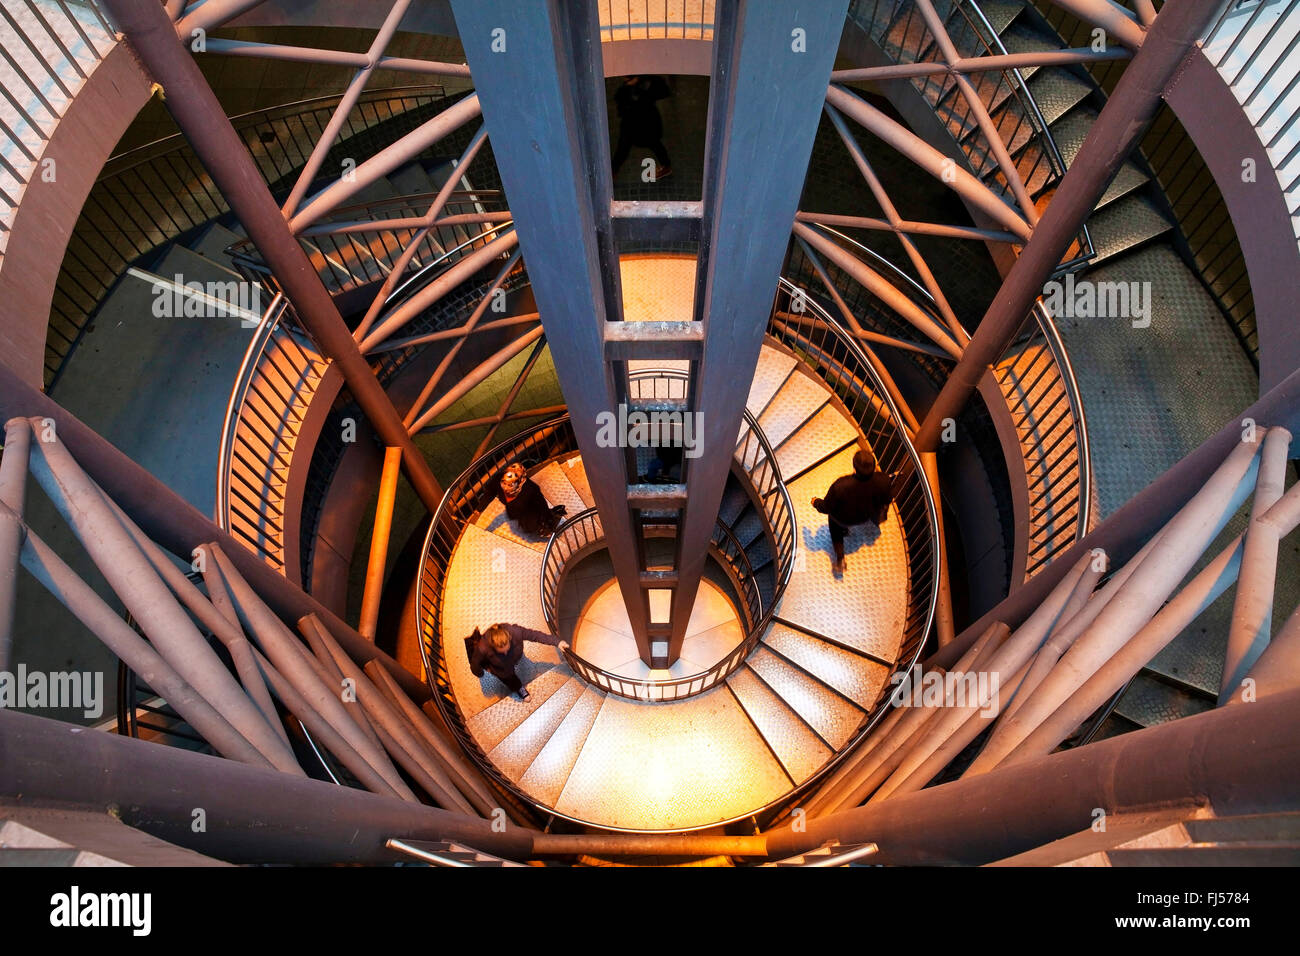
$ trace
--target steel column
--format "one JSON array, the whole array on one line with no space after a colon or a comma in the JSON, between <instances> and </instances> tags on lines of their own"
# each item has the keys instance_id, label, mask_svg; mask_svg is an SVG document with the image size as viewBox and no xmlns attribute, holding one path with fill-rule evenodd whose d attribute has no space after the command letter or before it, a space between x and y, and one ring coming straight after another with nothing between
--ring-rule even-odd
<instances>
[{"instance_id":1,"label":"steel column","mask_svg":"<svg viewBox=\"0 0 1300 956\"><path fill-rule=\"evenodd\" d=\"M1160 103L1162 94L1218 7L1216 0L1186 0L1163 8L1095 123L1090 129L1076 157L986 313L959 362L925 418L915 443L919 452L934 451L939 446L944 419L955 419L976 389L983 374L1004 354L1043 288L1128 154L1135 148Z\"/></svg>"},{"instance_id":2,"label":"steel column","mask_svg":"<svg viewBox=\"0 0 1300 956\"><path fill-rule=\"evenodd\" d=\"M417 702L430 699L427 685L362 637L316 600L267 565L172 490L67 411L0 362L0 420L33 416L48 420L84 472L152 539L176 556L189 560L194 550L214 540L269 606L281 617L292 620L311 612L319 615L357 661L379 660Z\"/></svg>"},{"instance_id":3,"label":"steel column","mask_svg":"<svg viewBox=\"0 0 1300 956\"><path fill-rule=\"evenodd\" d=\"M1203 485L1242 438L1247 420L1257 426L1281 426L1294 434L1300 431L1300 370L1296 371L1256 402L1228 420L1220 430L1175 464L1070 548L1055 557L1053 561L1017 590L964 630L952 644L937 651L924 665L949 667L993 620L1001 620L1015 627L1037 608L1078 558L1098 547L1106 552L1113 566L1121 567L1146 544Z\"/></svg>"},{"instance_id":4,"label":"steel column","mask_svg":"<svg viewBox=\"0 0 1300 956\"><path fill-rule=\"evenodd\" d=\"M592 0L509 0L489 5L473 0L451 0L460 38L476 81L484 117L527 264L532 288L606 537L609 552L643 661L650 662L648 597L641 585L642 552L627 499L629 478L624 448L603 446L598 440L598 415L616 411L618 392L612 366L605 359L605 326L622 319L622 296L611 222L612 179L597 6Z\"/></svg>"},{"instance_id":5,"label":"steel column","mask_svg":"<svg viewBox=\"0 0 1300 956\"><path fill-rule=\"evenodd\" d=\"M526 830L439 809L212 757L112 734L85 732L84 728L0 708L0 791L27 804L56 803L119 809L121 821L160 838L235 863L391 863L403 857L383 846L389 838L454 840L511 859L526 859L531 850L531 834ZM192 812L197 805L206 811L206 830L194 832ZM96 768L92 774L74 768Z\"/></svg>"},{"instance_id":6,"label":"steel column","mask_svg":"<svg viewBox=\"0 0 1300 956\"><path fill-rule=\"evenodd\" d=\"M378 499L373 524L371 546L367 568L358 632L370 641L375 639L386 566L393 512L395 503L400 457L400 449L389 447L385 452Z\"/></svg>"},{"instance_id":7,"label":"steel column","mask_svg":"<svg viewBox=\"0 0 1300 956\"><path fill-rule=\"evenodd\" d=\"M0 502L19 519L23 518L26 483L30 458L31 429L29 424L21 419L6 422L3 453L0 457ZM22 542L21 525L16 521L0 522L0 672L10 670L18 568Z\"/></svg>"},{"instance_id":8,"label":"steel column","mask_svg":"<svg viewBox=\"0 0 1300 956\"><path fill-rule=\"evenodd\" d=\"M333 300L290 229L243 142L233 128L195 62L177 37L176 30L161 4L104 0L106 6L152 78L164 88L168 109L283 288L298 317L339 369L362 409L387 445L400 447L410 483L431 513L441 502L442 491L426 461L402 425L401 418L356 345Z\"/></svg>"},{"instance_id":9,"label":"steel column","mask_svg":"<svg viewBox=\"0 0 1300 956\"><path fill-rule=\"evenodd\" d=\"M872 841L880 845L880 862L887 865L934 864L978 865L1001 859L1091 827L1096 807L1111 815L1128 810L1200 805L1211 807L1220 816L1296 809L1300 797L1300 737L1293 730L1300 718L1300 689L1276 693L1251 705L1221 708L1106 740L825 817L805 820L801 830L787 828L765 833L768 853L780 859L836 840L844 844Z\"/></svg>"},{"instance_id":10,"label":"steel column","mask_svg":"<svg viewBox=\"0 0 1300 956\"><path fill-rule=\"evenodd\" d=\"M735 4L718 4L704 171L701 232L694 310L704 332L701 357L691 368L690 408L700 413L699 457L684 461L685 501L677 537L677 580L671 600L669 661L678 657L699 585L771 307L771 299L780 274L847 9L845 0L809 4L775 0L743 0Z\"/></svg>"}]
</instances>

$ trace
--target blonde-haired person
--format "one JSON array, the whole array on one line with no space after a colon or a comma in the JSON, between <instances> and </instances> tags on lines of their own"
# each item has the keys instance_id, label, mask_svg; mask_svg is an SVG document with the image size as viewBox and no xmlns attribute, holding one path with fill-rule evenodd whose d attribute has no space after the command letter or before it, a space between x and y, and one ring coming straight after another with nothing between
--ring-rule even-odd
<instances>
[{"instance_id":1,"label":"blonde-haired person","mask_svg":"<svg viewBox=\"0 0 1300 956\"><path fill-rule=\"evenodd\" d=\"M490 626L482 633L476 628L473 634L465 640L471 671L480 678L486 670L500 680L523 701L527 701L530 695L516 673L516 668L523 655L523 645L525 640L566 649L568 645L549 633L510 623L498 623Z\"/></svg>"}]
</instances>

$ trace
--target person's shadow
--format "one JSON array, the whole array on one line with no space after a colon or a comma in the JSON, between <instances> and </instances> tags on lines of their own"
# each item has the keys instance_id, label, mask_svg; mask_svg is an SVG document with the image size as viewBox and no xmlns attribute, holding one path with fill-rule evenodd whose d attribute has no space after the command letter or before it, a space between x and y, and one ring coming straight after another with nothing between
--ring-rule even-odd
<instances>
[{"instance_id":1,"label":"person's shadow","mask_svg":"<svg viewBox=\"0 0 1300 956\"><path fill-rule=\"evenodd\" d=\"M802 528L803 536L803 547L807 553L827 552L832 568L835 562L834 548L831 539L829 526L823 520L813 529L806 525ZM851 527L845 537L844 546L846 558L864 547L871 547L881 537L881 529L873 521ZM836 580L842 577L842 572L831 571Z\"/></svg>"}]
</instances>

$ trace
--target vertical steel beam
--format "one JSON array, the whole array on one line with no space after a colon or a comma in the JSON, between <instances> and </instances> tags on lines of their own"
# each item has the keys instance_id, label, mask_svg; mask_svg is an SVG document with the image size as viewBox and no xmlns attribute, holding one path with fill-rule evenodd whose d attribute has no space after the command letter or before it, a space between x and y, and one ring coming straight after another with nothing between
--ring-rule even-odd
<instances>
[{"instance_id":1,"label":"vertical steel beam","mask_svg":"<svg viewBox=\"0 0 1300 956\"><path fill-rule=\"evenodd\" d=\"M451 0L465 55L474 75L486 125L526 259L532 288L601 520L610 555L642 658L649 661L648 601L640 580L640 549L626 495L628 476L623 449L598 443L598 415L615 410L617 392L610 365L605 362L604 325L622 318L621 284L611 225L612 181L597 6L592 0L507 0L489 5L475 0Z\"/></svg>"},{"instance_id":2,"label":"vertical steel beam","mask_svg":"<svg viewBox=\"0 0 1300 956\"><path fill-rule=\"evenodd\" d=\"M1161 101L1163 93L1219 5L1216 0L1188 0L1163 7L1135 56L1125 69L1117 87L1087 135L1079 151L948 380L923 421L915 442L919 452L936 451L945 419L956 417L974 392L982 375L1004 354L1039 294L1127 156L1137 145Z\"/></svg>"},{"instance_id":3,"label":"vertical steel beam","mask_svg":"<svg viewBox=\"0 0 1300 956\"><path fill-rule=\"evenodd\" d=\"M0 503L20 519L23 518L26 483L30 459L31 427L25 420L15 419L6 423L3 454L0 458ZM19 522L7 521L0 524L0 672L10 670L18 568L22 544L22 530Z\"/></svg>"},{"instance_id":4,"label":"vertical steel beam","mask_svg":"<svg viewBox=\"0 0 1300 956\"><path fill-rule=\"evenodd\" d=\"M437 509L443 494L430 468L402 424L402 419L360 352L331 297L294 236L251 157L183 43L161 4L105 0L106 6L151 77L164 88L167 107L285 291L300 320L339 369L353 395L385 443L402 449L404 467L413 487L431 513Z\"/></svg>"},{"instance_id":5,"label":"vertical steel beam","mask_svg":"<svg viewBox=\"0 0 1300 956\"><path fill-rule=\"evenodd\" d=\"M373 524L371 546L367 568L358 631L362 636L371 641L375 639L384 579L400 461L400 449L389 447L385 452L378 499Z\"/></svg>"},{"instance_id":6,"label":"vertical steel beam","mask_svg":"<svg viewBox=\"0 0 1300 956\"><path fill-rule=\"evenodd\" d=\"M678 535L678 572L672 600L670 659L678 657L704 565L743 414L806 173L847 8L845 0L812 3L783 0L743 0L717 7L704 175L703 208L694 316L704 325L702 354L691 375L691 407L700 412L699 457L683 463L687 495Z\"/></svg>"}]
</instances>

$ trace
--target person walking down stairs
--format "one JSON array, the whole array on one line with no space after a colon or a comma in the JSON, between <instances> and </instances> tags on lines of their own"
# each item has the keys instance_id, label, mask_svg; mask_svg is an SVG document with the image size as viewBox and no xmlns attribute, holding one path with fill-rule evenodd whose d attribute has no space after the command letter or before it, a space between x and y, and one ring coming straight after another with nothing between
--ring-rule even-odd
<instances>
[{"instance_id":1,"label":"person walking down stairs","mask_svg":"<svg viewBox=\"0 0 1300 956\"><path fill-rule=\"evenodd\" d=\"M471 670L475 676L482 677L485 671L492 673L523 701L529 700L529 692L516 673L516 668L523 655L523 645L526 640L563 648L567 647L567 642L560 641L549 633L510 623L492 624L483 634L476 628L471 636L465 639Z\"/></svg>"},{"instance_id":2,"label":"person walking down stairs","mask_svg":"<svg viewBox=\"0 0 1300 956\"><path fill-rule=\"evenodd\" d=\"M664 179L672 173L669 155L662 141L663 129L662 120L656 102L671 95L666 81L660 76L629 76L616 92L614 98L620 121L618 140L612 159L613 172L615 177L634 146L650 149L656 159L653 181Z\"/></svg>"},{"instance_id":3,"label":"person walking down stairs","mask_svg":"<svg viewBox=\"0 0 1300 956\"><path fill-rule=\"evenodd\" d=\"M892 482L890 477L878 471L874 455L868 450L862 449L855 453L852 461L854 473L836 478L823 498L813 498L811 504L819 512L826 515L835 556L834 572L839 576L846 568L844 538L853 526L870 522L879 527L887 518L889 506L893 499Z\"/></svg>"},{"instance_id":4,"label":"person walking down stairs","mask_svg":"<svg viewBox=\"0 0 1300 956\"><path fill-rule=\"evenodd\" d=\"M533 536L550 537L567 511L564 505L551 506L538 484L528 477L524 465L516 463L509 466L503 471L498 483L498 498L505 507L507 517L518 525L523 532Z\"/></svg>"}]
</instances>

